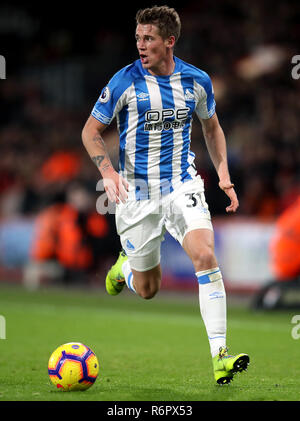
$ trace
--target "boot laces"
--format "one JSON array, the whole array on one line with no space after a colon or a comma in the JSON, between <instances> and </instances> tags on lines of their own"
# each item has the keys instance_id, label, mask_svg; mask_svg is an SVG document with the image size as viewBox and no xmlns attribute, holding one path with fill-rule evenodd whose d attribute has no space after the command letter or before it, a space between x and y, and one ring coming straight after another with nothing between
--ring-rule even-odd
<instances>
[{"instance_id":1,"label":"boot laces","mask_svg":"<svg viewBox=\"0 0 300 421\"><path fill-rule=\"evenodd\" d=\"M221 359L225 356L226 356L228 352L228 348L226 347L220 347L219 350L219 358Z\"/></svg>"}]
</instances>

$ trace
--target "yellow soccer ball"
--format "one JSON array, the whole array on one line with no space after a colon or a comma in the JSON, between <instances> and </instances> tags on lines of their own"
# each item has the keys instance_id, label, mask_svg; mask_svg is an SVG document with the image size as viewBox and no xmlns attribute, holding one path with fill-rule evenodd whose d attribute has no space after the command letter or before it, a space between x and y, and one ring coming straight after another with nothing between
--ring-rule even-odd
<instances>
[{"instance_id":1,"label":"yellow soccer ball","mask_svg":"<svg viewBox=\"0 0 300 421\"><path fill-rule=\"evenodd\" d=\"M99 370L99 364L96 356L90 348L81 343L75 342L71 342L60 346L51 354L48 364L48 372L51 382L58 388L65 391L85 390L89 388L93 385L97 378Z\"/></svg>"}]
</instances>

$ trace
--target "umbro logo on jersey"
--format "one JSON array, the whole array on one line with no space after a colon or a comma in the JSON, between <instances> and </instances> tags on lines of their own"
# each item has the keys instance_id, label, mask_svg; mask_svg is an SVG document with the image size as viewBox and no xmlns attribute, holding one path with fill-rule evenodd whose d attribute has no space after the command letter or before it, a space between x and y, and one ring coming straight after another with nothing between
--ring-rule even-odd
<instances>
[{"instance_id":1,"label":"umbro logo on jersey","mask_svg":"<svg viewBox=\"0 0 300 421\"><path fill-rule=\"evenodd\" d=\"M149 99L149 93L142 92L138 94L137 97L139 101L144 101Z\"/></svg>"},{"instance_id":2,"label":"umbro logo on jersey","mask_svg":"<svg viewBox=\"0 0 300 421\"><path fill-rule=\"evenodd\" d=\"M186 101L194 101L195 99L194 95L193 93L188 90L190 89L186 89L184 95Z\"/></svg>"}]
</instances>

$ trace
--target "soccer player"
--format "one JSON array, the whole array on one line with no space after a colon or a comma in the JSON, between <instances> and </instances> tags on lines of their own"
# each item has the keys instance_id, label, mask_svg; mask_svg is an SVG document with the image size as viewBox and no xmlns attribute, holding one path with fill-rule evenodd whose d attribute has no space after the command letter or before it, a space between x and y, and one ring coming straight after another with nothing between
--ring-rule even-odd
<instances>
[{"instance_id":1,"label":"soccer player","mask_svg":"<svg viewBox=\"0 0 300 421\"><path fill-rule=\"evenodd\" d=\"M82 131L83 144L102 175L105 190L109 199L116 204L116 225L123 249L116 263L106 275L106 291L112 295L119 294L126 283L129 289L145 299L151 299L159 291L161 282L160 247L166 230L180 243L194 265L196 278L199 284L199 301L201 314L206 328L212 357L215 381L220 384L230 383L235 373L245 370L249 362L248 354L228 355L226 344L226 295L221 274L214 251L214 237L210 214L204 195L204 184L193 163L195 155L190 150L192 120L194 112L201 121L203 132L209 153L219 178L219 186L231 200L226 212L235 212L239 204L228 170L225 138L216 113L212 83L207 73L183 61L174 55L174 47L180 35L181 24L177 11L167 6L157 6L137 11L136 18L136 42L139 59L117 72L103 89ZM119 172L114 170L101 135L115 116L117 120L120 144L119 153Z\"/></svg>"}]
</instances>

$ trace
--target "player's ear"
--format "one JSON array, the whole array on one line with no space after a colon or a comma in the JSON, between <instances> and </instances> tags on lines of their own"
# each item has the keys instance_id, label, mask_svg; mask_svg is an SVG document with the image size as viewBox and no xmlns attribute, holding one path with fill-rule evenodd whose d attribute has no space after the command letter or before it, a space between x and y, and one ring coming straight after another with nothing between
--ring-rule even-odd
<instances>
[{"instance_id":1,"label":"player's ear","mask_svg":"<svg viewBox=\"0 0 300 421\"><path fill-rule=\"evenodd\" d=\"M169 36L165 41L167 47L169 48L173 48L175 44L175 36L171 35L173 36Z\"/></svg>"}]
</instances>

